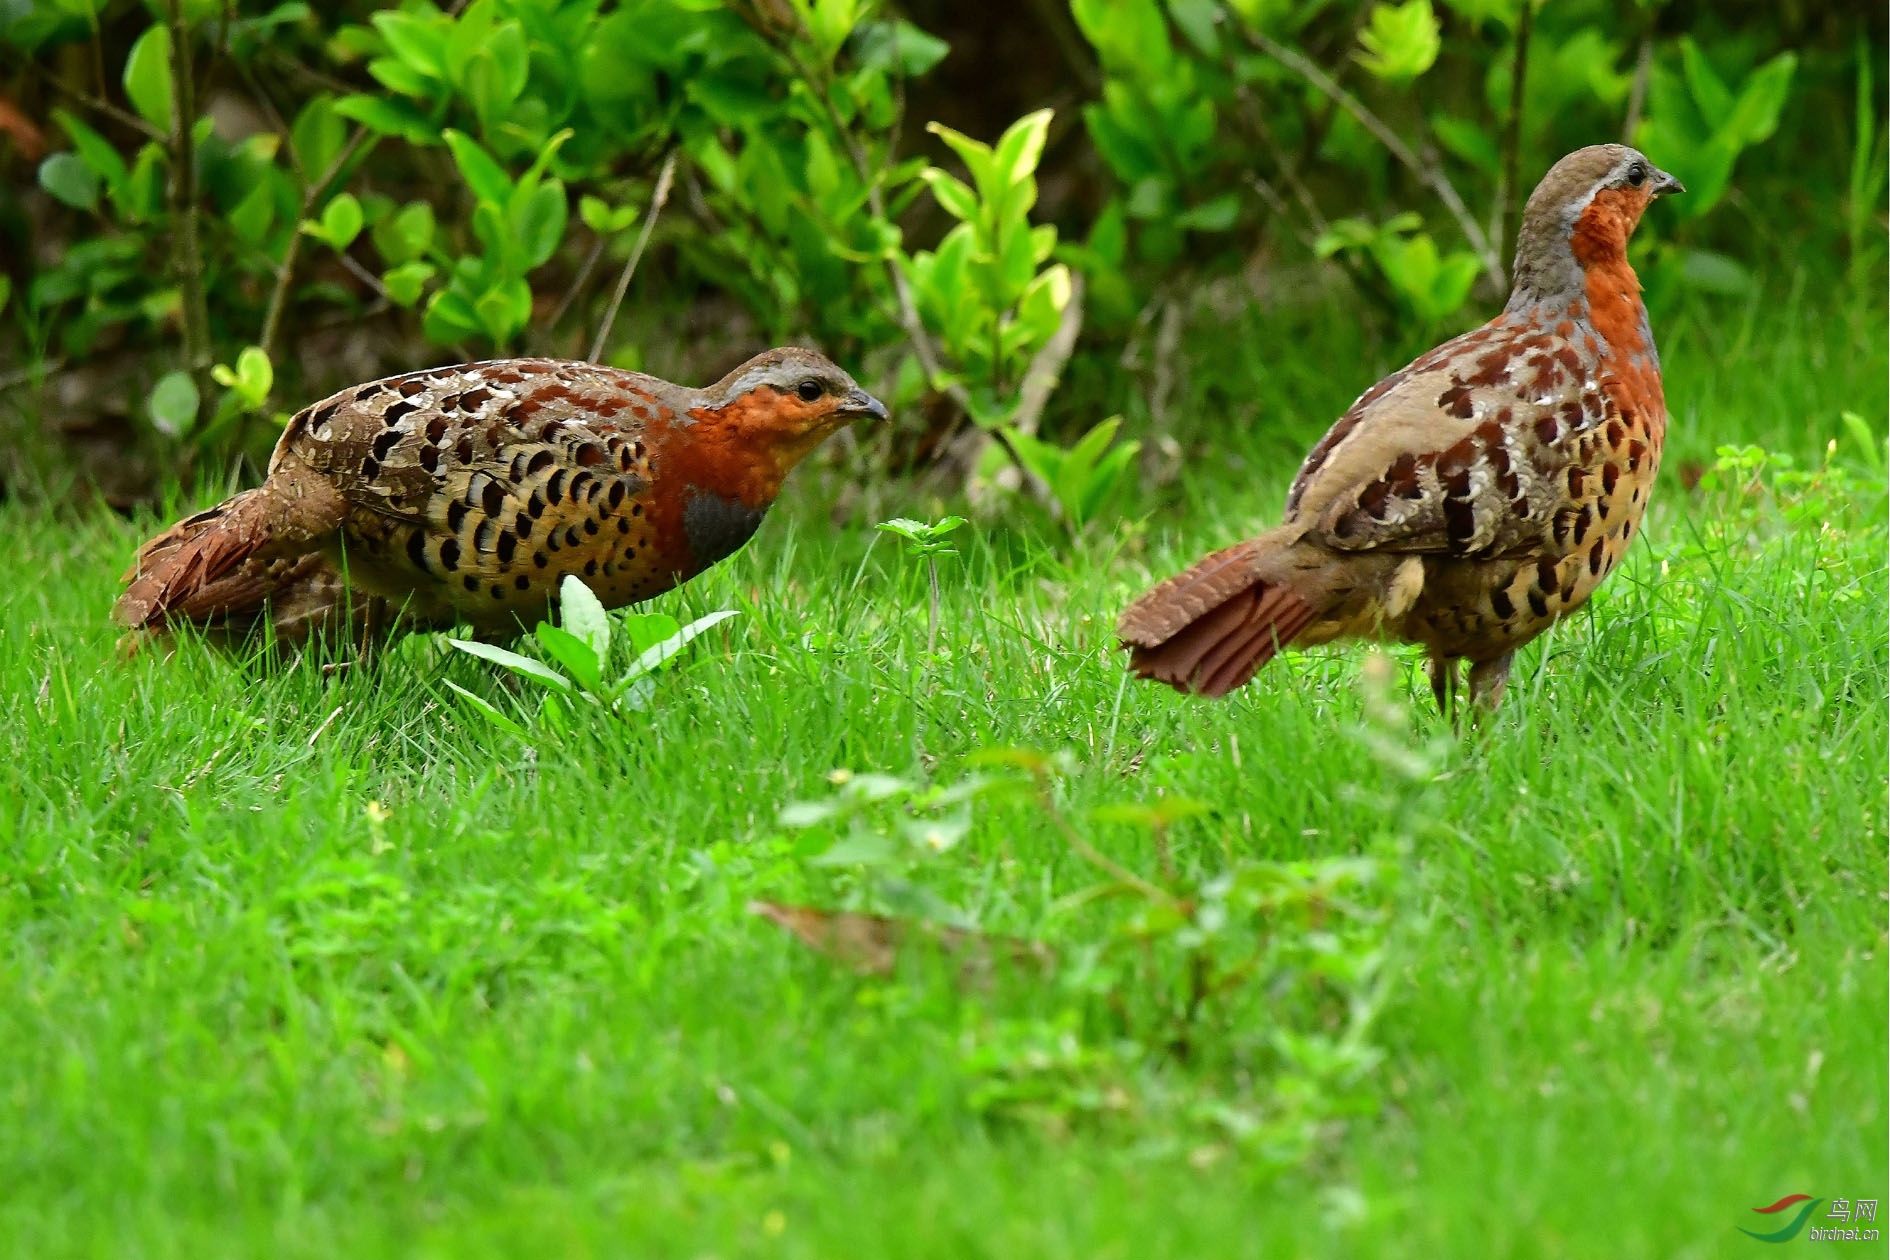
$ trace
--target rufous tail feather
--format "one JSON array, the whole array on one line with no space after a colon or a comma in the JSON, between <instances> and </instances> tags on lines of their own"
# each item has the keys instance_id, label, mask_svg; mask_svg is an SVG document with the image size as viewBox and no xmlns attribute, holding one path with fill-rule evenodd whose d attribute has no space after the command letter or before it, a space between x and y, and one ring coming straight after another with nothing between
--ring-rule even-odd
<instances>
[{"instance_id":1,"label":"rufous tail feather","mask_svg":"<svg viewBox=\"0 0 1890 1260\"><path fill-rule=\"evenodd\" d=\"M1160 681L1179 690L1219 698L1246 682L1318 616L1319 608L1284 580L1263 578L1259 571L1273 550L1273 541L1263 536L1219 551L1149 591L1126 610L1119 623L1118 635L1131 650L1130 668L1140 676Z\"/></svg>"}]
</instances>

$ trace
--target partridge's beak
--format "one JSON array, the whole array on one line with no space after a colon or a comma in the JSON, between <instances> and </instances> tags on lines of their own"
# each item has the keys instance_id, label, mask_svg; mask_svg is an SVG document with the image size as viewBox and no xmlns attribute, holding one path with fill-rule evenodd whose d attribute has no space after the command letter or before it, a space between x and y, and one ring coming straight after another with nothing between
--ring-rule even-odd
<instances>
[{"instance_id":1,"label":"partridge's beak","mask_svg":"<svg viewBox=\"0 0 1890 1260\"><path fill-rule=\"evenodd\" d=\"M884 404L865 391L856 387L848 393L842 402L841 411L851 416L866 416L881 421L888 419L888 411Z\"/></svg>"},{"instance_id":2,"label":"partridge's beak","mask_svg":"<svg viewBox=\"0 0 1890 1260\"><path fill-rule=\"evenodd\" d=\"M1654 173L1655 177L1651 186L1651 193L1655 196L1670 195L1686 192L1683 184L1672 175L1656 168Z\"/></svg>"}]
</instances>

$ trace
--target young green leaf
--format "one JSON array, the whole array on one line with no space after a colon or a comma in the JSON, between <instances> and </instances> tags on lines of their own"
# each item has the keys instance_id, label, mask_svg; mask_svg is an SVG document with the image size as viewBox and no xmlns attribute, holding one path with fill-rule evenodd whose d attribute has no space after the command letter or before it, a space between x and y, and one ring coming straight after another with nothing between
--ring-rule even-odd
<instances>
[{"instance_id":1,"label":"young green leaf","mask_svg":"<svg viewBox=\"0 0 1890 1260\"><path fill-rule=\"evenodd\" d=\"M169 132L172 126L173 84L171 66L172 45L169 29L163 23L156 23L146 30L134 44L127 59L123 75L123 85L127 96L140 116L160 131Z\"/></svg>"},{"instance_id":2,"label":"young green leaf","mask_svg":"<svg viewBox=\"0 0 1890 1260\"><path fill-rule=\"evenodd\" d=\"M1408 82L1426 73L1435 62L1441 48L1440 27L1429 0L1409 0L1401 5L1379 3L1373 7L1369 24L1357 37L1365 52L1358 55L1359 62L1375 77L1394 82Z\"/></svg>"}]
</instances>

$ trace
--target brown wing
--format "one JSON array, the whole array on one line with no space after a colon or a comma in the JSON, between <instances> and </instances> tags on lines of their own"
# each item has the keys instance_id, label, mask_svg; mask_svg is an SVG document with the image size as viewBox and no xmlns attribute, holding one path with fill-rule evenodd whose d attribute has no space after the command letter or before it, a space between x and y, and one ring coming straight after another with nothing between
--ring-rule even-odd
<instances>
[{"instance_id":1,"label":"brown wing","mask_svg":"<svg viewBox=\"0 0 1890 1260\"><path fill-rule=\"evenodd\" d=\"M1532 550L1554 537L1557 514L1580 492L1584 453L1596 431L1619 412L1601 377L1597 346L1499 320L1442 345L1368 391L1312 451L1289 493L1288 518L1308 525L1308 537L1334 548L1491 556Z\"/></svg>"},{"instance_id":2,"label":"brown wing","mask_svg":"<svg viewBox=\"0 0 1890 1260\"><path fill-rule=\"evenodd\" d=\"M542 607L562 572L578 569L553 558L596 542L607 517L648 490L653 476L644 432L672 388L650 378L584 364L545 360L509 360L436 369L377 381L345 391L296 415L278 445L271 472L291 459L307 464L338 490L352 509L342 540L376 586L412 589L423 613L440 605L488 621L513 608ZM625 549L648 537L612 540Z\"/></svg>"}]
</instances>

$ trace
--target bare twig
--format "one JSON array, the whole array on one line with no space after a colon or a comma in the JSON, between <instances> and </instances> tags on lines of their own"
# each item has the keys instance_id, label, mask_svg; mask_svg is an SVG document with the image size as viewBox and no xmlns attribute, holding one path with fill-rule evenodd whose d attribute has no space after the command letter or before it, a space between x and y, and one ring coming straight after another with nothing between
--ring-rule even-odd
<instances>
[{"instance_id":1,"label":"bare twig","mask_svg":"<svg viewBox=\"0 0 1890 1260\"><path fill-rule=\"evenodd\" d=\"M1511 202L1520 191L1519 176L1522 118L1525 102L1525 88L1530 40L1535 10L1534 0L1523 0L1514 43L1508 114L1501 143L1501 159L1490 227L1491 240L1500 257L1506 254Z\"/></svg>"},{"instance_id":2,"label":"bare twig","mask_svg":"<svg viewBox=\"0 0 1890 1260\"><path fill-rule=\"evenodd\" d=\"M316 204L333 181L371 135L365 127L357 127L356 131L324 172L306 187L296 222L297 226L286 245L284 256L277 268L276 280L272 290L258 344L273 359L282 319L298 262L303 235L299 226L302 219L310 217Z\"/></svg>"},{"instance_id":3,"label":"bare twig","mask_svg":"<svg viewBox=\"0 0 1890 1260\"><path fill-rule=\"evenodd\" d=\"M1632 83L1624 125L1623 141L1632 145L1634 135L1640 124L1652 68L1653 40L1651 30L1643 33L1639 46L1635 75Z\"/></svg>"},{"instance_id":4,"label":"bare twig","mask_svg":"<svg viewBox=\"0 0 1890 1260\"><path fill-rule=\"evenodd\" d=\"M643 226L621 273L610 303L599 327L588 357L592 363L601 360L609 333L636 269L648 243L657 220L669 196L678 159L678 152L673 148L666 157L658 175L650 205L645 215Z\"/></svg>"},{"instance_id":5,"label":"bare twig","mask_svg":"<svg viewBox=\"0 0 1890 1260\"><path fill-rule=\"evenodd\" d=\"M1262 32L1239 23L1240 33L1252 46L1294 72L1349 113L1381 142L1395 159L1429 185L1459 225L1468 243L1482 261L1485 271L1499 290L1508 287L1504 269L1483 227L1470 212L1439 162L1421 157L1381 119L1304 55L1275 41Z\"/></svg>"},{"instance_id":6,"label":"bare twig","mask_svg":"<svg viewBox=\"0 0 1890 1260\"><path fill-rule=\"evenodd\" d=\"M1084 321L1085 282L1081 272L1072 270L1070 274L1070 291L1057 328L1033 358L1026 370L1019 394L1019 403L1010 426L1027 434L1035 434L1042 414L1079 340Z\"/></svg>"},{"instance_id":7,"label":"bare twig","mask_svg":"<svg viewBox=\"0 0 1890 1260\"><path fill-rule=\"evenodd\" d=\"M1055 504L1054 494L1027 469L1005 429L1035 436L1041 417L1079 340L1084 320L1085 279L1080 272L1071 271L1071 289L1056 330L1033 357L1024 374L1017 407L1008 426L992 429L973 427L952 454L969 477L974 477L987 442L998 441L1012 462L993 479L1000 485L1013 490L1028 479L1034 492L1046 503Z\"/></svg>"},{"instance_id":8,"label":"bare twig","mask_svg":"<svg viewBox=\"0 0 1890 1260\"><path fill-rule=\"evenodd\" d=\"M598 233L571 283L542 330L547 336L558 326L587 285L599 259L607 246L613 234Z\"/></svg>"},{"instance_id":9,"label":"bare twig","mask_svg":"<svg viewBox=\"0 0 1890 1260\"><path fill-rule=\"evenodd\" d=\"M337 256L345 268L380 298L387 301L392 300L381 279L346 251L338 251Z\"/></svg>"},{"instance_id":10,"label":"bare twig","mask_svg":"<svg viewBox=\"0 0 1890 1260\"><path fill-rule=\"evenodd\" d=\"M117 106L102 97L68 85L49 72L38 80L51 86L55 92L87 110L105 117L135 130L148 139L162 142L168 139L167 133L156 128L140 116ZM17 73L24 73L31 63L10 53L6 57L7 65Z\"/></svg>"},{"instance_id":11,"label":"bare twig","mask_svg":"<svg viewBox=\"0 0 1890 1260\"><path fill-rule=\"evenodd\" d=\"M39 363L11 373L0 375L0 393L24 384L40 382L57 374L65 367L66 361L63 357Z\"/></svg>"},{"instance_id":12,"label":"bare twig","mask_svg":"<svg viewBox=\"0 0 1890 1260\"><path fill-rule=\"evenodd\" d=\"M1169 405L1172 398L1177 376L1175 365L1178 357L1186 312L1184 302L1181 298L1170 298L1163 308L1154 343L1153 377L1149 401L1152 428L1161 433L1167 434Z\"/></svg>"},{"instance_id":13,"label":"bare twig","mask_svg":"<svg viewBox=\"0 0 1890 1260\"><path fill-rule=\"evenodd\" d=\"M181 291L185 367L200 379L210 366L211 352L206 296L203 281L192 130L195 119L194 75L191 39L181 0L168 0L168 17L171 40L172 102L172 133L170 137L172 176L171 186L176 252L175 264Z\"/></svg>"}]
</instances>

